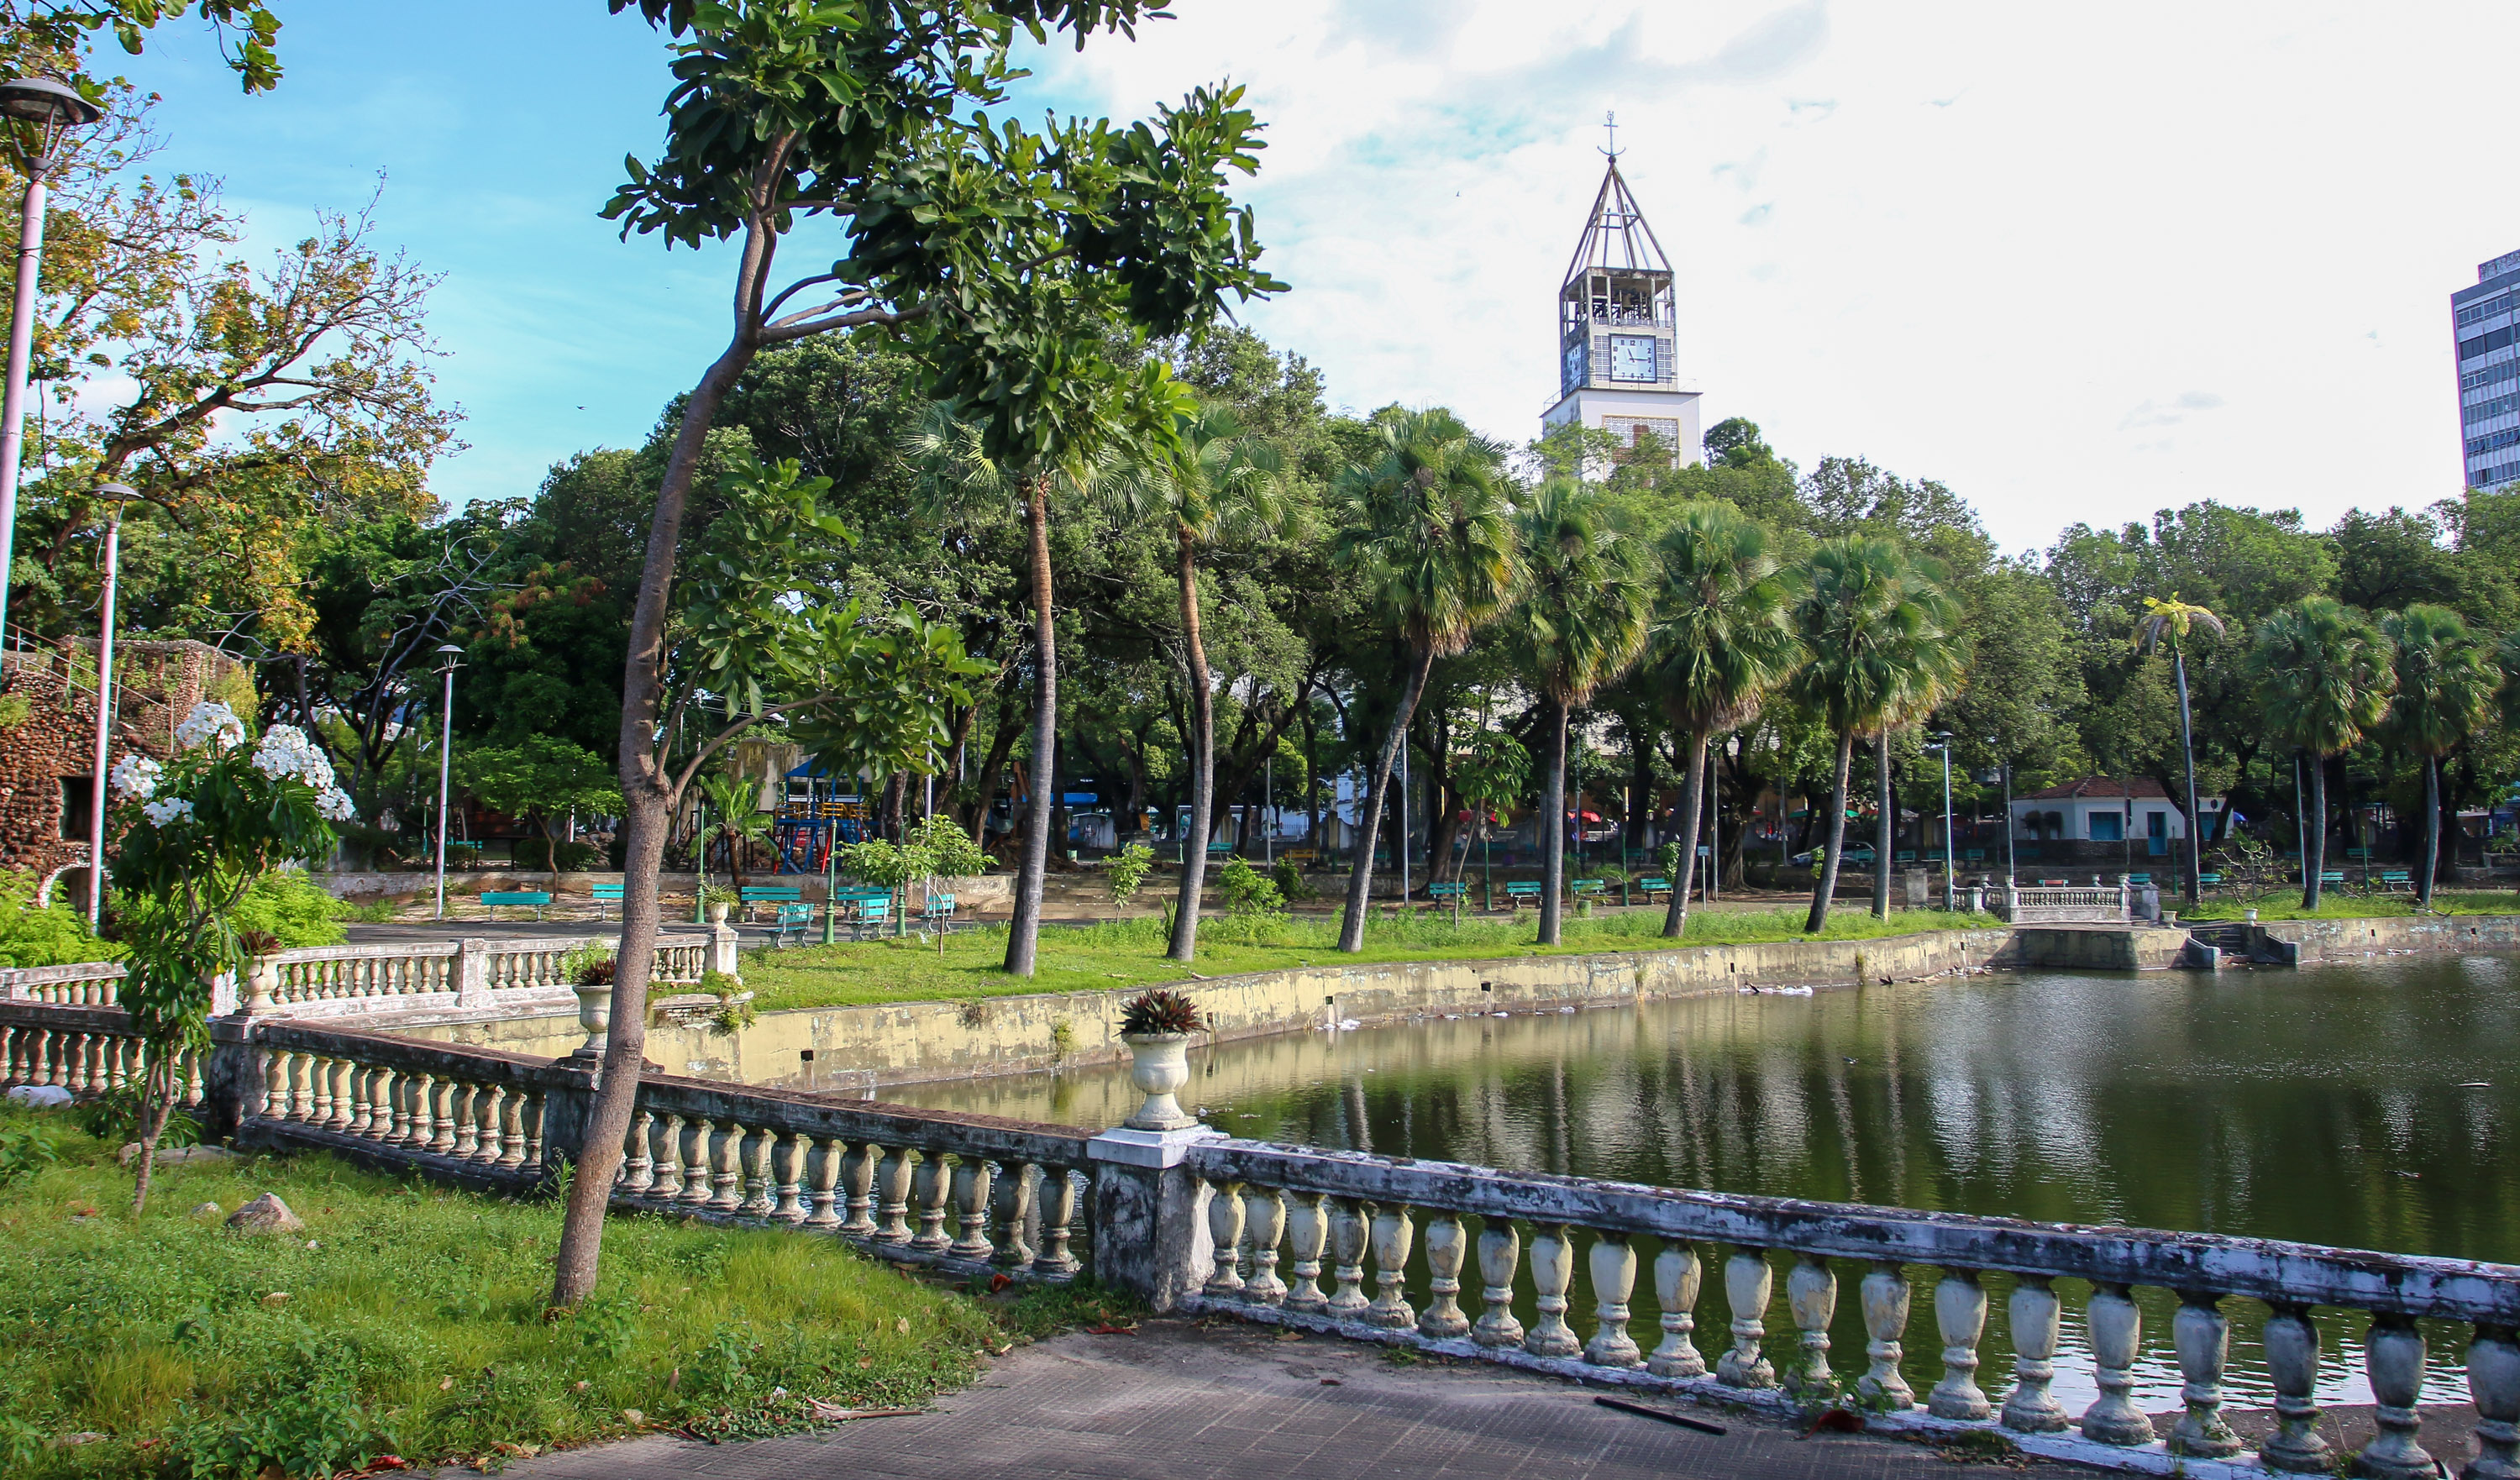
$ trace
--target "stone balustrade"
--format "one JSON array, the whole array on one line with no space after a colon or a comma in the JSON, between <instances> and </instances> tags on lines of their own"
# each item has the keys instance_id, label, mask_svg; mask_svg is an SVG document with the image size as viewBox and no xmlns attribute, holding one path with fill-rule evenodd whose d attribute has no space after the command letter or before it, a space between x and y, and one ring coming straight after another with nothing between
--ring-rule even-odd
<instances>
[{"instance_id":1,"label":"stone balustrade","mask_svg":"<svg viewBox=\"0 0 2520 1480\"><path fill-rule=\"evenodd\" d=\"M2480 1455L2461 1473L2482 1480L2520 1475L2520 1267L2200 1234L2046 1225L2006 1219L1689 1191L1210 1138L1186 1146L1180 1165L1204 1203L1200 1245L1180 1305L1625 1381L1804 1404L1846 1398L1889 1426L2001 1426L2031 1452L2112 1465L2209 1475L2249 1449L2222 1416L2234 1296L2266 1303L2261 1345L2276 1419L2246 1468L2327 1474L2350 1457L2358 1475L2433 1476L2415 1410L2428 1362L2464 1362ZM2362 1361L2376 1407L2376 1434L2352 1457L2337 1455L2320 1427L2321 1326L2346 1323L2327 1312L2366 1314ZM2170 1290L2183 1411L2162 1434L2129 1397L2143 1333L2136 1287ZM2088 1286L2084 1324L2099 1398L2076 1415L2051 1397L2063 1308L2059 1279ZM1943 1375L1920 1395L1902 1374L1912 1307L1930 1308ZM1980 1368L1992 1273L2009 1279L2003 1313L2015 1361L2006 1385ZM1857 1364L1831 1349L1842 1275L1853 1278L1868 1339ZM1732 1319L1702 1349L1692 1314L1704 1282L1720 1282ZM2465 1353L2432 1353L2424 1321L2466 1324ZM1630 1306L1641 1278L1650 1280L1658 1328L1638 1332ZM1579 1257L1589 1275L1593 1311L1573 1311L1568 1296ZM1791 1330L1769 1330L1780 1263Z\"/></svg>"},{"instance_id":2,"label":"stone balustrade","mask_svg":"<svg viewBox=\"0 0 2520 1480\"><path fill-rule=\"evenodd\" d=\"M329 1018L384 1011L514 1011L568 1006L575 1001L562 964L569 955L591 944L609 944L609 937L577 936L524 939L464 938L459 940L296 949L276 954L268 964L267 1004L248 991L247 1011L301 1018ZM659 938L653 983L675 986L693 984L732 946L711 936L684 935Z\"/></svg>"},{"instance_id":3,"label":"stone balustrade","mask_svg":"<svg viewBox=\"0 0 2520 1480\"><path fill-rule=\"evenodd\" d=\"M1987 900L2010 925L2068 923L2127 923L2132 918L2131 888L2124 882L2112 885L2095 882L2091 886L2008 887L1990 893Z\"/></svg>"},{"instance_id":4,"label":"stone balustrade","mask_svg":"<svg viewBox=\"0 0 2520 1480\"><path fill-rule=\"evenodd\" d=\"M82 1097L102 1094L139 1080L146 1060L144 1047L126 1012L117 1008L68 1007L28 1003L0 1003L0 1087L52 1086ZM201 1064L189 1054L184 1060L185 1105L201 1104L204 1095Z\"/></svg>"},{"instance_id":5,"label":"stone balustrade","mask_svg":"<svg viewBox=\"0 0 2520 1480\"><path fill-rule=\"evenodd\" d=\"M72 1007L113 1007L118 1005L118 983L127 973L119 963L87 963L38 967L0 968L0 1002L26 1003Z\"/></svg>"}]
</instances>

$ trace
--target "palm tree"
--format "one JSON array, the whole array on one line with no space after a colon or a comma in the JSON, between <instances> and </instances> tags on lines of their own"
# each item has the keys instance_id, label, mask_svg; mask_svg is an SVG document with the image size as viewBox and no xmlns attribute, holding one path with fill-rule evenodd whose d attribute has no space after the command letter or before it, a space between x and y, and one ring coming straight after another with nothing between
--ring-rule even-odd
<instances>
[{"instance_id":1,"label":"palm tree","mask_svg":"<svg viewBox=\"0 0 2520 1480\"><path fill-rule=\"evenodd\" d=\"M1662 934L1676 939L1685 933L1705 790L1706 754L1711 737L1739 728L1754 718L1763 700L1803 662L1806 652L1786 617L1793 584L1778 573L1767 529L1727 503L1707 502L1688 507L1659 542L1660 601L1646 685L1657 692L1667 715L1687 739L1679 857Z\"/></svg>"},{"instance_id":2,"label":"palm tree","mask_svg":"<svg viewBox=\"0 0 2520 1480\"><path fill-rule=\"evenodd\" d=\"M1435 659L1462 651L1477 629L1503 615L1516 597L1522 562L1501 471L1501 449L1475 436L1448 410L1393 414L1374 426L1372 459L1344 471L1332 484L1339 527L1332 549L1334 560L1359 578L1373 612L1414 653L1410 677L1374 764L1355 844L1339 944L1341 952L1361 952L1375 841L1392 769Z\"/></svg>"},{"instance_id":3,"label":"palm tree","mask_svg":"<svg viewBox=\"0 0 2520 1480\"><path fill-rule=\"evenodd\" d=\"M2362 615L2326 597L2313 595L2278 609L2260 623L2247 664L2261 709L2272 732L2281 740L2312 757L2310 816L2304 820L2304 908L2316 910L2320 900L2326 821L2324 760L2351 747L2385 717L2396 684L2390 640Z\"/></svg>"},{"instance_id":4,"label":"palm tree","mask_svg":"<svg viewBox=\"0 0 2520 1480\"><path fill-rule=\"evenodd\" d=\"M2441 835L2439 760L2488 721L2503 675L2489 662L2483 646L2454 611L2439 605L2416 604L2381 619L2380 629L2393 647L2397 690L2385 724L2390 739L2423 758L2425 770L2425 848L2417 885L2418 905L2429 909L2433 899Z\"/></svg>"},{"instance_id":5,"label":"palm tree","mask_svg":"<svg viewBox=\"0 0 2520 1480\"><path fill-rule=\"evenodd\" d=\"M1870 732L1876 770L1877 808L1872 913L1885 921L1890 916L1889 865L1895 845L1896 811L1891 784L1890 738L1899 729L1922 719L1957 694L1969 650L1958 635L1963 617L1958 603L1944 584L1942 567L1927 559L1912 562L1903 577L1909 589L1909 600L1921 605L1932 619L1914 640L1895 640L1885 650L1883 675L1886 693Z\"/></svg>"},{"instance_id":6,"label":"palm tree","mask_svg":"<svg viewBox=\"0 0 2520 1480\"><path fill-rule=\"evenodd\" d=\"M1546 479L1515 516L1525 562L1525 595L1517 612L1515 644L1544 704L1544 725L1551 750L1542 798L1547 827L1538 941L1546 946L1559 943L1562 925L1568 725L1570 712L1635 661L1651 631L1652 592L1639 548L1627 535L1609 491L1566 476Z\"/></svg>"},{"instance_id":7,"label":"palm tree","mask_svg":"<svg viewBox=\"0 0 2520 1480\"><path fill-rule=\"evenodd\" d=\"M1230 408L1206 406L1180 419L1178 444L1172 455L1103 484L1103 502L1121 516L1134 520L1161 518L1172 524L1191 711L1191 801L1178 904L1168 957L1181 963L1194 960L1206 853L1212 824L1214 776L1214 698L1202 635L1196 562L1201 546L1271 536L1284 529L1288 516L1278 452L1271 443L1247 433Z\"/></svg>"},{"instance_id":8,"label":"palm tree","mask_svg":"<svg viewBox=\"0 0 2520 1480\"><path fill-rule=\"evenodd\" d=\"M1812 656L1787 684L1788 695L1826 725L1838 739L1823 860L1806 925L1808 933L1824 929L1840 868L1852 752L1857 739L1874 737L1912 716L1928 692L1938 692L1958 670L1966 650L1958 634L1958 605L1942 587L1938 565L1910 559L1897 543L1874 536L1849 536L1824 542L1813 553L1791 608L1792 622Z\"/></svg>"},{"instance_id":9,"label":"palm tree","mask_svg":"<svg viewBox=\"0 0 2520 1480\"><path fill-rule=\"evenodd\" d=\"M2188 688L2184 665L2184 646L2192 628L2200 625L2220 637L2228 634L2223 621L2206 607L2182 602L2175 591L2167 602L2148 597L2144 599L2149 614L2138 624L2138 650L2167 645L2174 657L2180 705L2186 798L2186 823L2190 857L2184 890L2184 899L2191 907L2199 901L2200 893L2202 825L2195 781Z\"/></svg>"}]
</instances>

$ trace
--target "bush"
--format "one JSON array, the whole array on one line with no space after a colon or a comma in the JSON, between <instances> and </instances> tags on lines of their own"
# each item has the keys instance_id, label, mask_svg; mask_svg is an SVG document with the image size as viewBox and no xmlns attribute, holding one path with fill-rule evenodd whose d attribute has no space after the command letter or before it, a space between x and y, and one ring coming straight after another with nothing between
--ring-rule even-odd
<instances>
[{"instance_id":1,"label":"bush","mask_svg":"<svg viewBox=\"0 0 2520 1480\"><path fill-rule=\"evenodd\" d=\"M1152 850L1143 843L1131 842L1108 860L1108 884L1112 900L1117 907L1126 908L1141 888L1154 862Z\"/></svg>"},{"instance_id":2,"label":"bush","mask_svg":"<svg viewBox=\"0 0 2520 1480\"><path fill-rule=\"evenodd\" d=\"M963 828L942 814L932 814L909 830L909 844L928 858L927 872L942 878L975 876L984 873L990 860L988 856Z\"/></svg>"},{"instance_id":3,"label":"bush","mask_svg":"<svg viewBox=\"0 0 2520 1480\"><path fill-rule=\"evenodd\" d=\"M1218 874L1218 887L1226 902L1229 916L1272 916L1283 912L1285 900L1278 884L1253 869L1247 860L1237 857L1227 860Z\"/></svg>"},{"instance_id":4,"label":"bush","mask_svg":"<svg viewBox=\"0 0 2520 1480\"><path fill-rule=\"evenodd\" d=\"M513 855L518 868L537 871L581 872L593 868L600 852L593 844L575 841L556 841L541 837L520 838L514 844Z\"/></svg>"},{"instance_id":5,"label":"bush","mask_svg":"<svg viewBox=\"0 0 2520 1480\"><path fill-rule=\"evenodd\" d=\"M271 872L256 878L231 916L238 931L261 930L277 937L281 950L337 945L347 937L340 920L351 909L318 886L303 872Z\"/></svg>"},{"instance_id":6,"label":"bush","mask_svg":"<svg viewBox=\"0 0 2520 1480\"><path fill-rule=\"evenodd\" d=\"M83 916L65 901L39 908L35 903L35 880L30 874L15 871L0 875L0 966L24 967L76 964L117 959L123 954L119 945L99 940L89 928Z\"/></svg>"},{"instance_id":7,"label":"bush","mask_svg":"<svg viewBox=\"0 0 2520 1480\"><path fill-rule=\"evenodd\" d=\"M1281 860L1273 866L1270 877L1283 900L1289 902L1317 898L1319 893L1306 882L1296 865L1289 861Z\"/></svg>"}]
</instances>

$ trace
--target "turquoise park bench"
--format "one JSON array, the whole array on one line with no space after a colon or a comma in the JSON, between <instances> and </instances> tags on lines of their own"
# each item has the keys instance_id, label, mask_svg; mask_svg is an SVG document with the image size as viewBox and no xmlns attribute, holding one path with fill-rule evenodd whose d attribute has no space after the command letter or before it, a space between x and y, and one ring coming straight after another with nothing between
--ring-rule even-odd
<instances>
[{"instance_id":1,"label":"turquoise park bench","mask_svg":"<svg viewBox=\"0 0 2520 1480\"><path fill-rule=\"evenodd\" d=\"M920 917L922 928L950 934L955 926L956 895L937 893L928 895L922 904Z\"/></svg>"},{"instance_id":2,"label":"turquoise park bench","mask_svg":"<svg viewBox=\"0 0 2520 1480\"><path fill-rule=\"evenodd\" d=\"M2224 882L2224 875L2219 872L2204 872L2197 875L2199 891L2220 889Z\"/></svg>"},{"instance_id":3,"label":"turquoise park bench","mask_svg":"<svg viewBox=\"0 0 2520 1480\"><path fill-rule=\"evenodd\" d=\"M1571 881L1570 894L1577 896L1595 895L1602 893L1606 887L1605 881L1596 878L1582 878Z\"/></svg>"},{"instance_id":4,"label":"turquoise park bench","mask_svg":"<svg viewBox=\"0 0 2520 1480\"><path fill-rule=\"evenodd\" d=\"M838 921L849 925L853 938L866 938L868 920L879 924L890 919L891 889L879 886L842 886L832 889L830 906Z\"/></svg>"},{"instance_id":5,"label":"turquoise park bench","mask_svg":"<svg viewBox=\"0 0 2520 1480\"><path fill-rule=\"evenodd\" d=\"M2319 880L2322 887L2333 887L2342 888L2345 882L2345 871L2321 871Z\"/></svg>"},{"instance_id":6,"label":"turquoise park bench","mask_svg":"<svg viewBox=\"0 0 2520 1480\"><path fill-rule=\"evenodd\" d=\"M864 940L881 936L892 919L893 902L888 890L876 897L854 901L854 912L849 921L853 940Z\"/></svg>"},{"instance_id":7,"label":"turquoise park bench","mask_svg":"<svg viewBox=\"0 0 2520 1480\"><path fill-rule=\"evenodd\" d=\"M1538 881L1508 881L1505 886L1509 908L1517 911L1526 900L1536 905L1543 892L1543 884Z\"/></svg>"},{"instance_id":8,"label":"turquoise park bench","mask_svg":"<svg viewBox=\"0 0 2520 1480\"><path fill-rule=\"evenodd\" d=\"M2127 875L2129 884L2138 886L2150 884L2154 881L2150 873L2132 873Z\"/></svg>"},{"instance_id":9,"label":"turquoise park bench","mask_svg":"<svg viewBox=\"0 0 2520 1480\"><path fill-rule=\"evenodd\" d=\"M2395 871L2383 871L2380 875L2379 888L2384 892L2411 892L2413 887L2409 871L2399 870Z\"/></svg>"},{"instance_id":10,"label":"turquoise park bench","mask_svg":"<svg viewBox=\"0 0 2520 1480\"><path fill-rule=\"evenodd\" d=\"M1668 897L1673 887L1670 878L1659 876L1653 876L1638 880L1635 887L1649 903L1657 895Z\"/></svg>"},{"instance_id":11,"label":"turquoise park bench","mask_svg":"<svg viewBox=\"0 0 2520 1480\"><path fill-rule=\"evenodd\" d=\"M796 887L763 886L743 886L740 892L745 919L749 920L754 918L758 908L763 905L784 905L801 902L801 890Z\"/></svg>"},{"instance_id":12,"label":"turquoise park bench","mask_svg":"<svg viewBox=\"0 0 2520 1480\"><path fill-rule=\"evenodd\" d=\"M774 923L773 945L785 945L789 931L793 932L798 946L804 944L806 930L814 919L814 906L799 901L779 904Z\"/></svg>"},{"instance_id":13,"label":"turquoise park bench","mask_svg":"<svg viewBox=\"0 0 2520 1480\"><path fill-rule=\"evenodd\" d=\"M608 913L608 907L620 905L624 898L626 884L611 884L598 883L591 886L592 898L599 908L599 919L610 919Z\"/></svg>"},{"instance_id":14,"label":"turquoise park bench","mask_svg":"<svg viewBox=\"0 0 2520 1480\"><path fill-rule=\"evenodd\" d=\"M546 891L483 891L478 898L495 921L497 908L503 906L534 909L534 919L541 919L543 910L551 904L552 896Z\"/></svg>"},{"instance_id":15,"label":"turquoise park bench","mask_svg":"<svg viewBox=\"0 0 2520 1480\"><path fill-rule=\"evenodd\" d=\"M1433 905L1441 906L1449 904L1458 910L1466 904L1467 886L1465 881L1442 881L1428 883L1426 890L1428 899Z\"/></svg>"},{"instance_id":16,"label":"turquoise park bench","mask_svg":"<svg viewBox=\"0 0 2520 1480\"><path fill-rule=\"evenodd\" d=\"M1959 856L1963 862L1975 864L1984 862L1988 856L1987 850L1983 848L1972 848L1962 850Z\"/></svg>"},{"instance_id":17,"label":"turquoise park bench","mask_svg":"<svg viewBox=\"0 0 2520 1480\"><path fill-rule=\"evenodd\" d=\"M1917 853L1912 850L1903 850L1893 853L1893 864L1914 864L1917 860Z\"/></svg>"}]
</instances>

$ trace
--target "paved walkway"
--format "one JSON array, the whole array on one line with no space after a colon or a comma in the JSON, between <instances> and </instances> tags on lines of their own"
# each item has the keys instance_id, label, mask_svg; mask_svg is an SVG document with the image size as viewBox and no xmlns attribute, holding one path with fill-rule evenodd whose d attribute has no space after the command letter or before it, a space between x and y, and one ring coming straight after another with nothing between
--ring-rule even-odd
<instances>
[{"instance_id":1,"label":"paved walkway","mask_svg":"<svg viewBox=\"0 0 2520 1480\"><path fill-rule=\"evenodd\" d=\"M1477 1364L1390 1364L1377 1348L1320 1336L1288 1340L1262 1327L1148 1321L1135 1335L1068 1335L1017 1351L973 1388L942 1397L927 1415L861 1420L819 1433L714 1448L660 1436L544 1457L509 1468L519 1480L657 1480L688 1475L769 1480L838 1475L869 1480L1048 1480L1068 1476L1143 1480L1346 1480L1352 1477L1548 1477L1552 1480L1958 1480L2090 1473L2042 1463L2023 1469L1954 1463L1927 1447L1862 1436L1796 1437L1794 1431L1726 1411L1671 1405L1728 1429L1720 1438L1595 1405L1592 1389Z\"/></svg>"}]
</instances>

